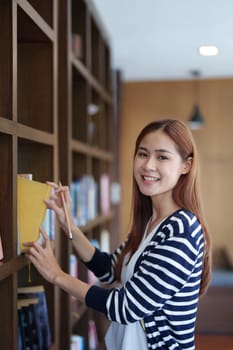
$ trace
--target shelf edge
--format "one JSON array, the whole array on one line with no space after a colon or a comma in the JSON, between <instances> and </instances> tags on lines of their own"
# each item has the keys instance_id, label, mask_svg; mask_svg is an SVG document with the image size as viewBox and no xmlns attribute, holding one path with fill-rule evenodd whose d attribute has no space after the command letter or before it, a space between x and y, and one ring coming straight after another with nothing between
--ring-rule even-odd
<instances>
[{"instance_id":1,"label":"shelf edge","mask_svg":"<svg viewBox=\"0 0 233 350\"><path fill-rule=\"evenodd\" d=\"M4 261L0 267L0 281L5 279L22 268L28 264L26 257L22 255L21 255L14 258L9 261L4 263Z\"/></svg>"}]
</instances>

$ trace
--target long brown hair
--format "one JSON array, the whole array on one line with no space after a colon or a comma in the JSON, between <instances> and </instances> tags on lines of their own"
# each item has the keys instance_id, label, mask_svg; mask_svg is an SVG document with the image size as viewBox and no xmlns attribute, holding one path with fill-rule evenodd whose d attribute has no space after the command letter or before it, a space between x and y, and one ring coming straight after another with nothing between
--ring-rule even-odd
<instances>
[{"instance_id":1,"label":"long brown hair","mask_svg":"<svg viewBox=\"0 0 233 350\"><path fill-rule=\"evenodd\" d=\"M146 135L157 130L161 130L169 136L175 143L178 151L181 157L184 161L191 157L192 159L192 165L190 170L187 174L181 175L173 191L173 197L178 206L190 210L198 219L202 227L204 235L205 243L203 259L203 266L200 290L200 295L204 294L208 287L211 276L211 239L205 222L202 208L199 179L200 177L199 158L196 146L191 132L187 126L182 122L178 120L167 119L152 122L144 127L138 136L136 141L134 153L134 159L141 142ZM131 257L137 249L139 245L147 223L152 214L152 205L151 198L142 194L138 187L134 177L133 178L132 205L132 223L127 243L118 260L116 268L116 277L120 281L121 268L125 256L128 252Z\"/></svg>"}]
</instances>

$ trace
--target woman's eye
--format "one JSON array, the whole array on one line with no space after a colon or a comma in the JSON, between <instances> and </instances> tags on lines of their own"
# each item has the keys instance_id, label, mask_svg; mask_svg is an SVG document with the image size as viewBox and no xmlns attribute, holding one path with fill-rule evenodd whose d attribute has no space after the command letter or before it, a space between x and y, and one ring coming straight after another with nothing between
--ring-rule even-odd
<instances>
[{"instance_id":1,"label":"woman's eye","mask_svg":"<svg viewBox=\"0 0 233 350\"><path fill-rule=\"evenodd\" d=\"M165 156L161 155L157 157L159 158L157 159L161 160L165 160L169 159Z\"/></svg>"},{"instance_id":2,"label":"woman's eye","mask_svg":"<svg viewBox=\"0 0 233 350\"><path fill-rule=\"evenodd\" d=\"M142 151L140 151L137 153L138 157L144 158L147 157L147 153Z\"/></svg>"}]
</instances>

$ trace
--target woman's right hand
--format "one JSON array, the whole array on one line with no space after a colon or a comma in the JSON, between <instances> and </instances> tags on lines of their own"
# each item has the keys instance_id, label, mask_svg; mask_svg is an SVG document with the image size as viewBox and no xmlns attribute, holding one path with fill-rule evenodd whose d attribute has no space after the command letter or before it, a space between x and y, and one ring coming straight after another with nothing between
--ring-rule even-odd
<instances>
[{"instance_id":1,"label":"woman's right hand","mask_svg":"<svg viewBox=\"0 0 233 350\"><path fill-rule=\"evenodd\" d=\"M67 236L69 235L69 230L67 224L66 216L61 197L61 193L63 193L65 203L70 223L70 227L73 237L72 244L79 257L85 262L90 261L95 253L95 249L88 239L76 225L73 217L72 216L72 201L69 188L68 186L60 186L53 182L47 182L47 184L51 186L54 190L54 194L51 195L50 199L45 202L48 208L52 209L55 213L61 228L66 232Z\"/></svg>"},{"instance_id":2,"label":"woman's right hand","mask_svg":"<svg viewBox=\"0 0 233 350\"><path fill-rule=\"evenodd\" d=\"M68 186L60 186L53 182L48 182L46 183L54 189L54 190L52 194L49 199L45 201L46 204L48 208L53 209L56 214L59 224L64 231L68 233L68 230L66 218L64 209L61 196L61 193L63 193L64 200L66 205L67 213L70 221L71 227L71 228L76 225L72 216L72 201L70 193L69 188Z\"/></svg>"}]
</instances>

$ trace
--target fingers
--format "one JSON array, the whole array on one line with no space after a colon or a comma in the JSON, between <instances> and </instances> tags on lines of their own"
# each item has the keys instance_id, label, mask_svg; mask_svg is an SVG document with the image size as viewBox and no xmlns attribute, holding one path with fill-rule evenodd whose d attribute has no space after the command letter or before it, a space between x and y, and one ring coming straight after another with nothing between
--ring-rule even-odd
<instances>
[{"instance_id":1,"label":"fingers","mask_svg":"<svg viewBox=\"0 0 233 350\"><path fill-rule=\"evenodd\" d=\"M70 198L69 187L67 186L62 186L60 187L56 190L56 194L60 194L59 195L61 199L61 195L63 194L65 201L65 202L69 202L68 201Z\"/></svg>"},{"instance_id":2,"label":"fingers","mask_svg":"<svg viewBox=\"0 0 233 350\"><path fill-rule=\"evenodd\" d=\"M52 249L50 239L45 230L41 227L40 230L40 232L43 238L44 242L43 247L40 243L33 241L35 242L24 242L23 245L27 248L25 251L26 253L37 252L41 253L44 249L48 248Z\"/></svg>"},{"instance_id":3,"label":"fingers","mask_svg":"<svg viewBox=\"0 0 233 350\"><path fill-rule=\"evenodd\" d=\"M23 249L22 248L21 253L26 255L26 257L29 250L29 248L31 248L33 246L34 242L24 242L23 244L25 247L25 249Z\"/></svg>"},{"instance_id":4,"label":"fingers","mask_svg":"<svg viewBox=\"0 0 233 350\"><path fill-rule=\"evenodd\" d=\"M28 248L28 249L25 253L26 256L43 276L48 272L48 266L50 265L50 261L53 254L49 238L48 237L44 230L41 229L41 233L43 237L44 241L44 244L42 245L36 242L27 244Z\"/></svg>"},{"instance_id":5,"label":"fingers","mask_svg":"<svg viewBox=\"0 0 233 350\"><path fill-rule=\"evenodd\" d=\"M62 214L61 203L61 199L57 197L59 196L53 195L48 199L47 199L44 201L47 207L50 209L54 210L56 214L60 215Z\"/></svg>"},{"instance_id":6,"label":"fingers","mask_svg":"<svg viewBox=\"0 0 233 350\"><path fill-rule=\"evenodd\" d=\"M57 185L59 184L54 183L56 182L46 181L47 184L56 190L59 186Z\"/></svg>"},{"instance_id":7,"label":"fingers","mask_svg":"<svg viewBox=\"0 0 233 350\"><path fill-rule=\"evenodd\" d=\"M42 248L38 243L34 243L29 249L26 253L26 256L28 259L35 267L38 271L45 279L49 280L49 276L48 272L49 272L48 266L50 265L49 263L48 256L51 254L48 254L48 250L46 248Z\"/></svg>"},{"instance_id":8,"label":"fingers","mask_svg":"<svg viewBox=\"0 0 233 350\"><path fill-rule=\"evenodd\" d=\"M68 186L62 186L61 184L57 185L56 183L47 181L49 182L46 183L51 186L54 190L49 199L45 200L45 203L49 209L52 209L56 214L58 221L60 225L63 229L65 231L67 231L67 219L66 221L67 212L70 219L69 221L72 220L72 201L69 188Z\"/></svg>"},{"instance_id":9,"label":"fingers","mask_svg":"<svg viewBox=\"0 0 233 350\"><path fill-rule=\"evenodd\" d=\"M27 253L27 255L30 255L28 256L35 258L33 259L39 260L37 259L41 256L42 250L44 248L40 247L42 246L36 243L34 243L29 249Z\"/></svg>"},{"instance_id":10,"label":"fingers","mask_svg":"<svg viewBox=\"0 0 233 350\"><path fill-rule=\"evenodd\" d=\"M30 247L26 252L26 256L29 260L35 267L42 276L47 280L52 283L54 283L56 276L60 273L61 269L58 264L51 247L49 238L48 237L44 230L41 229L41 234L42 234L45 241L45 244L42 246L36 242L27 244L31 246Z\"/></svg>"},{"instance_id":11,"label":"fingers","mask_svg":"<svg viewBox=\"0 0 233 350\"><path fill-rule=\"evenodd\" d=\"M59 185L54 182L48 181L45 182L50 186L58 193L62 191L63 192L69 192L69 187L67 186Z\"/></svg>"},{"instance_id":12,"label":"fingers","mask_svg":"<svg viewBox=\"0 0 233 350\"><path fill-rule=\"evenodd\" d=\"M51 195L50 199L52 199L56 201L58 200L60 196L56 196L56 194L58 194L62 192L64 193L65 198L66 202L70 197L70 193L69 186L64 186L59 184L59 185L54 182L47 181L46 183L50 186L55 190L55 194L53 195Z\"/></svg>"},{"instance_id":13,"label":"fingers","mask_svg":"<svg viewBox=\"0 0 233 350\"><path fill-rule=\"evenodd\" d=\"M44 230L41 226L40 231L43 237L45 244L46 247L49 245L51 248L50 239L45 230Z\"/></svg>"}]
</instances>

